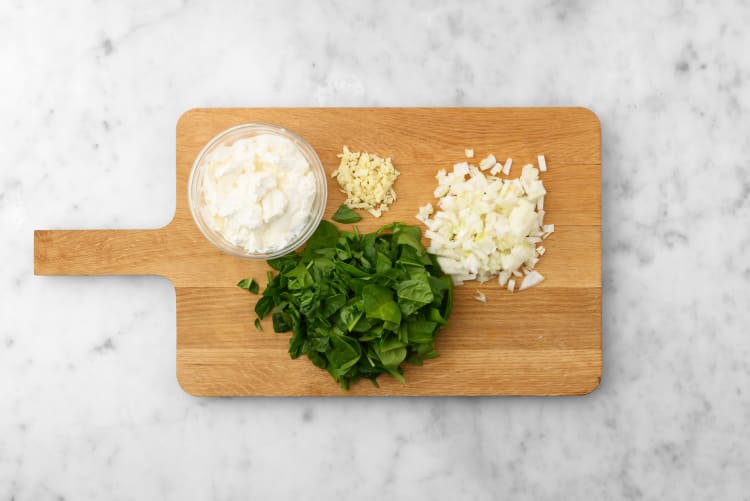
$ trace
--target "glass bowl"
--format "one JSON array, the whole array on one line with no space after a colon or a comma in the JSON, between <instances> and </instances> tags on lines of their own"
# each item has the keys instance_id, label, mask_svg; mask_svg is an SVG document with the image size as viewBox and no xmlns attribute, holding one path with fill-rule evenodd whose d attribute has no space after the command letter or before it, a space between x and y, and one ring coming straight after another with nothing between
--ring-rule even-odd
<instances>
[{"instance_id":1,"label":"glass bowl","mask_svg":"<svg viewBox=\"0 0 750 501\"><path fill-rule=\"evenodd\" d=\"M188 202L193 219L200 230L209 241L220 250L233 256L250 259L266 260L281 256L291 252L303 245L315 231L321 221L327 200L327 178L321 161L311 146L297 134L277 125L256 122L243 124L232 127L220 133L210 140L197 156L192 166L188 182ZM308 218L296 235L283 247L271 249L261 253L250 253L244 248L232 243L208 224L203 195L203 185L205 177L205 167L204 158L220 146L231 146L237 141L262 134L271 134L291 140L308 162L314 178L315 193Z\"/></svg>"}]
</instances>

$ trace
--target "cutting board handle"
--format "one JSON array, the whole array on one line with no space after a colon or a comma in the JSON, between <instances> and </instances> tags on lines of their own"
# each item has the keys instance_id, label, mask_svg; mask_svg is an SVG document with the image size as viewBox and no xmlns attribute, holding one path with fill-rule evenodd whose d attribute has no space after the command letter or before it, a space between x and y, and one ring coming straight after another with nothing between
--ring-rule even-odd
<instances>
[{"instance_id":1,"label":"cutting board handle","mask_svg":"<svg viewBox=\"0 0 750 501\"><path fill-rule=\"evenodd\" d=\"M34 235L34 274L39 275L159 275L164 269L162 264L169 237L166 228L147 230L35 230Z\"/></svg>"}]
</instances>

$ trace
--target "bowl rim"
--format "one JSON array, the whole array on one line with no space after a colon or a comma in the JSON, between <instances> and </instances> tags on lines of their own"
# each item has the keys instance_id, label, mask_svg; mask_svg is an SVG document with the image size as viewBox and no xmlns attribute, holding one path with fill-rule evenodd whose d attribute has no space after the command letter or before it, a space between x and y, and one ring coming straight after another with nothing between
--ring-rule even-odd
<instances>
[{"instance_id":1,"label":"bowl rim","mask_svg":"<svg viewBox=\"0 0 750 501\"><path fill-rule=\"evenodd\" d=\"M221 131L212 137L202 148L193 161L187 182L188 205L193 221L203 235L214 247L227 254L235 257L252 260L268 260L288 254L296 250L307 242L319 225L326 208L328 191L327 182L327 176L323 165L317 153L312 147L301 135L281 125L265 122L244 122L230 127ZM257 135L265 133L276 135L290 139L310 163L315 176L316 196L321 198L316 211L311 211L311 216L305 224L304 229L296 237L283 247L263 253L248 253L241 250L227 241L223 235L207 227L199 212L197 200L193 195L193 187L196 182L200 166L206 155L223 140L230 135L242 130L255 131Z\"/></svg>"}]
</instances>

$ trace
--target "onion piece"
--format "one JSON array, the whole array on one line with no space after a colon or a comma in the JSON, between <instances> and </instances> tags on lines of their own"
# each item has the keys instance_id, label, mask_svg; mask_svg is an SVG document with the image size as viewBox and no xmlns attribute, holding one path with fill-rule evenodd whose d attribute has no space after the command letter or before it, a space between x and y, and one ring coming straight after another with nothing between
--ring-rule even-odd
<instances>
[{"instance_id":1,"label":"onion piece","mask_svg":"<svg viewBox=\"0 0 750 501\"><path fill-rule=\"evenodd\" d=\"M428 218L435 211L431 203L429 203L424 206L420 207L416 219L424 223Z\"/></svg>"},{"instance_id":2,"label":"onion piece","mask_svg":"<svg viewBox=\"0 0 750 501\"><path fill-rule=\"evenodd\" d=\"M508 175L510 174L510 170L512 165L512 158L508 157L510 158L507 158L502 170L503 174L507 176Z\"/></svg>"},{"instance_id":3,"label":"onion piece","mask_svg":"<svg viewBox=\"0 0 750 501\"><path fill-rule=\"evenodd\" d=\"M538 161L539 169L542 173L547 171L546 161L544 155L538 155Z\"/></svg>"},{"instance_id":4,"label":"onion piece","mask_svg":"<svg viewBox=\"0 0 750 501\"><path fill-rule=\"evenodd\" d=\"M496 163L496 159L493 154L489 154L487 157L480 161L479 168L483 171L487 170L494 166L497 162Z\"/></svg>"},{"instance_id":5,"label":"onion piece","mask_svg":"<svg viewBox=\"0 0 750 501\"><path fill-rule=\"evenodd\" d=\"M539 273L540 272L534 271L530 271L525 277L519 288L519 292L529 288L537 285L544 280L544 276Z\"/></svg>"},{"instance_id":6,"label":"onion piece","mask_svg":"<svg viewBox=\"0 0 750 501\"><path fill-rule=\"evenodd\" d=\"M498 278L498 282L500 286L506 286L511 275L511 274L510 270L503 270L499 273Z\"/></svg>"}]
</instances>

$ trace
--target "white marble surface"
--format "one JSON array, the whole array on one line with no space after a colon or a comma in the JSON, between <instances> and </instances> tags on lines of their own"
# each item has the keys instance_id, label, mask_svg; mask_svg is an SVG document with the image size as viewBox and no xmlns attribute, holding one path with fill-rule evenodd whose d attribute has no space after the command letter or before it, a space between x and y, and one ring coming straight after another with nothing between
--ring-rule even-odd
<instances>
[{"instance_id":1,"label":"white marble surface","mask_svg":"<svg viewBox=\"0 0 750 501\"><path fill-rule=\"evenodd\" d=\"M750 4L741 1L531 2L310 2L0 1L0 311L0 500L143 499L188 500L225 499L749 499L750 486L750 223L750 57ZM604 379L596 393L580 398L382 399L197 399L182 393L175 380L175 303L171 284L159 278L58 278L33 276L33 228L154 228L168 222L174 208L174 126L179 113L193 106L287 106L291 105L584 105L596 110L603 124Z\"/></svg>"}]
</instances>

